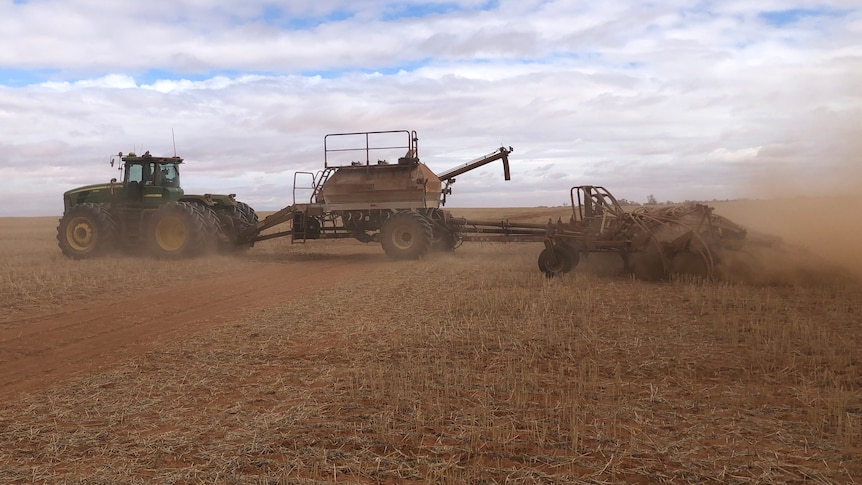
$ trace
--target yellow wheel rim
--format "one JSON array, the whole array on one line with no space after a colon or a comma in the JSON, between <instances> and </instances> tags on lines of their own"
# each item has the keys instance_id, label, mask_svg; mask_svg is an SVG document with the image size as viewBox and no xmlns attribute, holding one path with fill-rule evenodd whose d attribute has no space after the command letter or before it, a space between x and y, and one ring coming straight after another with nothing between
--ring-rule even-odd
<instances>
[{"instance_id":1,"label":"yellow wheel rim","mask_svg":"<svg viewBox=\"0 0 862 485\"><path fill-rule=\"evenodd\" d=\"M92 221L85 217L74 217L66 227L65 236L66 234L66 240L70 247L77 251L85 251L91 249L94 243L95 237L95 230Z\"/></svg>"},{"instance_id":2,"label":"yellow wheel rim","mask_svg":"<svg viewBox=\"0 0 862 485\"><path fill-rule=\"evenodd\" d=\"M170 252L180 250L186 243L189 236L185 222L181 216L177 215L167 215L158 222L155 229L155 238L157 243L162 250Z\"/></svg>"}]
</instances>

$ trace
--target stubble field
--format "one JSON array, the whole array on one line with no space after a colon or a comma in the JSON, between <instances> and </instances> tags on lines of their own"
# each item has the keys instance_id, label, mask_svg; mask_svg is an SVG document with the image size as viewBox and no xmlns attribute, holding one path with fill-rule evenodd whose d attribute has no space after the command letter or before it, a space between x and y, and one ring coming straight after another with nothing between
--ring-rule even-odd
<instances>
[{"instance_id":1,"label":"stubble field","mask_svg":"<svg viewBox=\"0 0 862 485\"><path fill-rule=\"evenodd\" d=\"M388 262L379 247L353 241L265 242L245 254L171 262L119 255L95 261L68 261L59 254L54 237L56 218L0 219L0 482L32 483L859 483L862 472L862 292L853 261L833 267L828 256L789 246L743 259L756 269L719 282L679 278L669 282L641 282L614 275L596 257L565 277L548 280L535 267L541 244L471 244L415 262ZM538 220L564 213L558 209L484 212L482 216Z\"/></svg>"}]
</instances>

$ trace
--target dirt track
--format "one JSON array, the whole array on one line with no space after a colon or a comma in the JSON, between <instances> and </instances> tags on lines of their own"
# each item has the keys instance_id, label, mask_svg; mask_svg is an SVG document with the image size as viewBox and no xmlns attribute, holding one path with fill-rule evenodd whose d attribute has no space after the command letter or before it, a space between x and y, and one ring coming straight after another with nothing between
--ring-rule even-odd
<instances>
[{"instance_id":1,"label":"dirt track","mask_svg":"<svg viewBox=\"0 0 862 485\"><path fill-rule=\"evenodd\" d=\"M275 305L280 301L304 295L344 280L370 264L375 264L376 258L354 258L349 257L310 261L292 261L288 264L276 263L250 263L247 272L209 280L189 282L142 293L105 298L53 312L0 320L0 401L12 400L18 393L41 389L74 375L92 372L107 368L133 355L145 352L163 343L187 338L203 330L227 323L246 312Z\"/></svg>"}]
</instances>

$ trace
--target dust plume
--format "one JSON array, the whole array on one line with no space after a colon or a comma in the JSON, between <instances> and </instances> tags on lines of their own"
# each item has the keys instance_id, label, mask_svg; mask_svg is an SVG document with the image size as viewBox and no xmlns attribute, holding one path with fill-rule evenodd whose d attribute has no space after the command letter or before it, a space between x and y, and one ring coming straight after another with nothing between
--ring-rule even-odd
<instances>
[{"instance_id":1,"label":"dust plume","mask_svg":"<svg viewBox=\"0 0 862 485\"><path fill-rule=\"evenodd\" d=\"M763 279L772 282L805 280L820 283L842 279L849 274L862 279L862 197L859 190L862 185L862 169L855 163L848 162L824 167L820 174L794 175L786 171L780 176L770 176L758 183L758 193L765 199L731 201L714 204L717 213L749 228L748 244L726 269L736 273L748 273L746 279Z\"/></svg>"}]
</instances>

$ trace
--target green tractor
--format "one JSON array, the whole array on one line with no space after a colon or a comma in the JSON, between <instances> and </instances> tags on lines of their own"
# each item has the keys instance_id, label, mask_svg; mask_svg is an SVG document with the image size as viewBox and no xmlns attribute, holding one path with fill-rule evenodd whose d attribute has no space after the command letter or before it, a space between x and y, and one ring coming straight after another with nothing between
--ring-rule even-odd
<instances>
[{"instance_id":1,"label":"green tractor","mask_svg":"<svg viewBox=\"0 0 862 485\"><path fill-rule=\"evenodd\" d=\"M180 188L179 167L183 160L179 157L155 157L146 152L142 156L117 154L122 163L123 179L122 184L113 179L108 183L85 186L64 192L64 214L59 223L57 237L60 249L69 258L82 259L100 256L116 247L140 250L157 257L174 258L197 256L210 249L230 250L250 246L238 243L237 236L250 226L258 222L258 216L249 205L235 200L235 195L188 195ZM111 162L112 167L117 160L112 157Z\"/></svg>"}]
</instances>

